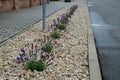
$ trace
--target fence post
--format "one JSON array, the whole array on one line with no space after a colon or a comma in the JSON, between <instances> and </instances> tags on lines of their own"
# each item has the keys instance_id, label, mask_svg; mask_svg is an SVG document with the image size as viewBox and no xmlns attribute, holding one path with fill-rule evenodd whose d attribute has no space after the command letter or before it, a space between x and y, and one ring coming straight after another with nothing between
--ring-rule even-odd
<instances>
[{"instance_id":1,"label":"fence post","mask_svg":"<svg viewBox=\"0 0 120 80\"><path fill-rule=\"evenodd\" d=\"M43 13L43 21L42 25L43 31L45 30L46 26L46 0L42 0Z\"/></svg>"}]
</instances>

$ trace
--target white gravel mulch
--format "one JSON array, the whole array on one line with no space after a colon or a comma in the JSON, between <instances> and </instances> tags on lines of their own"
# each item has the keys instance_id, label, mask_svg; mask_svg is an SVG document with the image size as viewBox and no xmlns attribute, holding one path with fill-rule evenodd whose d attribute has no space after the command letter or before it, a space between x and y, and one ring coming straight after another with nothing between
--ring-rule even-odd
<instances>
[{"instance_id":1,"label":"white gravel mulch","mask_svg":"<svg viewBox=\"0 0 120 80\"><path fill-rule=\"evenodd\" d=\"M13 80L89 80L89 74L88 55L88 44L87 39L88 41L87 33L88 29L87 31L88 24L87 22L88 18L86 13L87 9L85 7L83 8L78 8L74 13L72 16L71 21L67 27L67 32L61 32L62 36L60 39L56 40L58 46L56 47L54 47L55 57L53 64L51 66L47 67L47 69L42 72L35 71L33 72L29 70L25 70L24 66L21 65L23 64L17 64L15 58L19 55L20 51L20 47L21 48L27 44L33 42L34 44L34 39L39 39L43 37L43 35L50 35L50 32L42 32L42 21L39 22L33 25L33 27L29 29L15 38L10 40L4 45L1 47L0 48L0 80L6 80L4 79ZM61 15L62 13L67 11L67 8L65 8L61 10L52 15L47 18L47 26L52 23L53 19L55 19Z\"/></svg>"}]
</instances>

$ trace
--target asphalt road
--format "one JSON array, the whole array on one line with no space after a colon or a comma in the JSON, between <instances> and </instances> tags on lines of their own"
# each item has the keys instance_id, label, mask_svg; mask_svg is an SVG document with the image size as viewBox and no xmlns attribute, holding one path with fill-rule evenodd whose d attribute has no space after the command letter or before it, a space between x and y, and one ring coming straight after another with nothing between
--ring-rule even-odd
<instances>
[{"instance_id":1,"label":"asphalt road","mask_svg":"<svg viewBox=\"0 0 120 80\"><path fill-rule=\"evenodd\" d=\"M96 42L96 46L98 50L98 53L100 61L100 65L102 70L103 80L120 80L120 0L88 0L88 6L91 19L91 22L93 29Z\"/></svg>"}]
</instances>

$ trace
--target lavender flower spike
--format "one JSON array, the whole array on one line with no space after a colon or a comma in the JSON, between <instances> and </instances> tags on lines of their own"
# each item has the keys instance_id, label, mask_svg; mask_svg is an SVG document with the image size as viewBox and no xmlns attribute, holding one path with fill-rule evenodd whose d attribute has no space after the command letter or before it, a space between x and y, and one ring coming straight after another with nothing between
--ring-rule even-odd
<instances>
[{"instance_id":1,"label":"lavender flower spike","mask_svg":"<svg viewBox=\"0 0 120 80\"><path fill-rule=\"evenodd\" d=\"M22 61L21 58L17 57L17 62L19 65Z\"/></svg>"},{"instance_id":2,"label":"lavender flower spike","mask_svg":"<svg viewBox=\"0 0 120 80\"><path fill-rule=\"evenodd\" d=\"M22 53L25 53L25 49L23 47L21 50Z\"/></svg>"},{"instance_id":3,"label":"lavender flower spike","mask_svg":"<svg viewBox=\"0 0 120 80\"><path fill-rule=\"evenodd\" d=\"M37 54L38 51L38 47L39 46L35 45L35 50Z\"/></svg>"},{"instance_id":4,"label":"lavender flower spike","mask_svg":"<svg viewBox=\"0 0 120 80\"><path fill-rule=\"evenodd\" d=\"M31 48L33 51L34 46L32 42L31 44Z\"/></svg>"},{"instance_id":5,"label":"lavender flower spike","mask_svg":"<svg viewBox=\"0 0 120 80\"><path fill-rule=\"evenodd\" d=\"M24 58L26 62L27 61L30 59L27 57Z\"/></svg>"},{"instance_id":6,"label":"lavender flower spike","mask_svg":"<svg viewBox=\"0 0 120 80\"><path fill-rule=\"evenodd\" d=\"M53 26L56 26L56 20L54 18L53 22Z\"/></svg>"},{"instance_id":7,"label":"lavender flower spike","mask_svg":"<svg viewBox=\"0 0 120 80\"><path fill-rule=\"evenodd\" d=\"M29 56L32 57L32 51L29 51Z\"/></svg>"},{"instance_id":8,"label":"lavender flower spike","mask_svg":"<svg viewBox=\"0 0 120 80\"><path fill-rule=\"evenodd\" d=\"M48 66L52 65L53 62L49 62L51 63L45 64Z\"/></svg>"},{"instance_id":9,"label":"lavender flower spike","mask_svg":"<svg viewBox=\"0 0 120 80\"><path fill-rule=\"evenodd\" d=\"M43 62L46 58L44 55L41 55L40 57Z\"/></svg>"},{"instance_id":10,"label":"lavender flower spike","mask_svg":"<svg viewBox=\"0 0 120 80\"><path fill-rule=\"evenodd\" d=\"M57 19L58 23L60 20L59 16Z\"/></svg>"}]
</instances>

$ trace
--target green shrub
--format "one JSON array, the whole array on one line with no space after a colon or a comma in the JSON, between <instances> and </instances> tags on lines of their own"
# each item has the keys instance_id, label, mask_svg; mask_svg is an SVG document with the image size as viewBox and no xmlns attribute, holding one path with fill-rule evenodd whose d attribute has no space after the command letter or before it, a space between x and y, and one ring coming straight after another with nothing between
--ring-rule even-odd
<instances>
[{"instance_id":1,"label":"green shrub","mask_svg":"<svg viewBox=\"0 0 120 80\"><path fill-rule=\"evenodd\" d=\"M58 29L62 30L66 29L66 24L63 22L62 22L58 25Z\"/></svg>"},{"instance_id":2,"label":"green shrub","mask_svg":"<svg viewBox=\"0 0 120 80\"><path fill-rule=\"evenodd\" d=\"M56 39L60 38L60 33L58 32L53 32L52 34L51 32L51 37Z\"/></svg>"},{"instance_id":3,"label":"green shrub","mask_svg":"<svg viewBox=\"0 0 120 80\"><path fill-rule=\"evenodd\" d=\"M42 46L41 49L42 50L45 52L51 52L53 48L54 47L50 44L46 44Z\"/></svg>"},{"instance_id":4,"label":"green shrub","mask_svg":"<svg viewBox=\"0 0 120 80\"><path fill-rule=\"evenodd\" d=\"M46 70L46 66L44 62L40 60L40 61L31 60L27 62L26 65L27 69L30 69L32 71L36 70L39 71L43 71L45 68Z\"/></svg>"}]
</instances>

